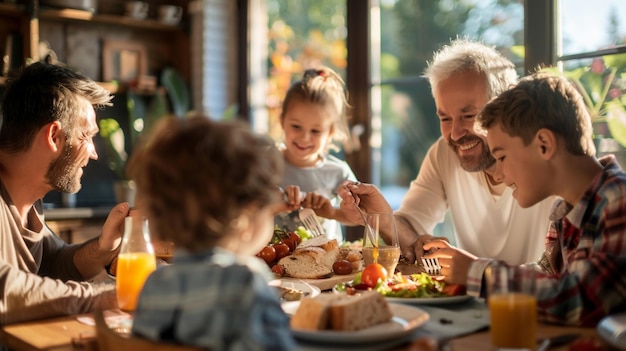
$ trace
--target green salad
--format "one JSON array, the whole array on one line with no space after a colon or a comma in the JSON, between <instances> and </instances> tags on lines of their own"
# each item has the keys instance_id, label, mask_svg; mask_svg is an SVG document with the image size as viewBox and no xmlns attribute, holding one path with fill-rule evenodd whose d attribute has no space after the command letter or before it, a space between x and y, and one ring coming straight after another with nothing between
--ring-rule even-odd
<instances>
[{"instance_id":1,"label":"green salad","mask_svg":"<svg viewBox=\"0 0 626 351\"><path fill-rule=\"evenodd\" d=\"M375 290L387 297L408 298L423 298L446 297L451 296L448 292L444 292L446 284L437 280L425 273L407 275L403 275L399 273L385 280L379 279L377 284L373 287L363 284L361 280L361 273L357 273L355 277L352 281L337 284L333 290L353 294L361 290Z\"/></svg>"}]
</instances>

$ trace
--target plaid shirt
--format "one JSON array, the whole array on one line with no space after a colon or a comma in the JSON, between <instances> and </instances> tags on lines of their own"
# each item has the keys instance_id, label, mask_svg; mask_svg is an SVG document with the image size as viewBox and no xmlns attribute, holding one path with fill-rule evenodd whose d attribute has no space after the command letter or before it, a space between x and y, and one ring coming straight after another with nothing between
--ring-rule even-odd
<instances>
[{"instance_id":1,"label":"plaid shirt","mask_svg":"<svg viewBox=\"0 0 626 351\"><path fill-rule=\"evenodd\" d=\"M160 267L150 275L141 292L134 316L132 332L150 339L167 341L217 350L241 351L248 350L293 350L297 346L290 332L288 318L281 307L277 290L267 284L270 272L264 262L254 257L242 257L218 248L195 254L176 253L174 264Z\"/></svg>"},{"instance_id":2,"label":"plaid shirt","mask_svg":"<svg viewBox=\"0 0 626 351\"><path fill-rule=\"evenodd\" d=\"M546 237L546 249L541 260L527 265L538 270L536 281L539 319L545 322L585 326L594 326L606 315L626 310L626 176L611 154L600 160L604 167L603 173L596 176L578 204L573 207L562 200L558 200L551 215L552 222ZM471 264L468 274L468 293L475 295L484 295L483 274L486 266L504 264L491 259L480 259Z\"/></svg>"}]
</instances>

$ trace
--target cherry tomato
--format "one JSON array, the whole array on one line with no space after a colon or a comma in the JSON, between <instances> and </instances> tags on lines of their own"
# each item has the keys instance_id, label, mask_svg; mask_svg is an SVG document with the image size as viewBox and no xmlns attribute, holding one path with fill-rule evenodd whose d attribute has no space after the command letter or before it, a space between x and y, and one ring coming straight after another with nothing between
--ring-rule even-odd
<instances>
[{"instance_id":1,"label":"cherry tomato","mask_svg":"<svg viewBox=\"0 0 626 351\"><path fill-rule=\"evenodd\" d=\"M361 278L361 282L369 287L374 288L377 284L379 280L383 280L387 279L387 272L385 268L381 265L377 263L371 263L365 267L362 273Z\"/></svg>"},{"instance_id":2,"label":"cherry tomato","mask_svg":"<svg viewBox=\"0 0 626 351\"><path fill-rule=\"evenodd\" d=\"M269 265L273 263L276 259L276 251L274 247L268 245L263 248L258 255L260 257Z\"/></svg>"},{"instance_id":3,"label":"cherry tomato","mask_svg":"<svg viewBox=\"0 0 626 351\"><path fill-rule=\"evenodd\" d=\"M289 247L289 251L292 252L296 249L297 245L298 244L291 239L287 238L288 239L284 239L281 241Z\"/></svg>"},{"instance_id":4,"label":"cherry tomato","mask_svg":"<svg viewBox=\"0 0 626 351\"><path fill-rule=\"evenodd\" d=\"M290 239L296 243L296 247L300 244L302 240L300 236L294 232L289 232L289 239Z\"/></svg>"},{"instance_id":5,"label":"cherry tomato","mask_svg":"<svg viewBox=\"0 0 626 351\"><path fill-rule=\"evenodd\" d=\"M577 339L570 344L569 351L599 351L603 350L602 345L599 341L594 338L590 337L585 337Z\"/></svg>"},{"instance_id":6,"label":"cherry tomato","mask_svg":"<svg viewBox=\"0 0 626 351\"><path fill-rule=\"evenodd\" d=\"M344 275L351 274L352 272L352 263L346 260L339 260L335 262L334 261L332 268L334 273L338 275Z\"/></svg>"},{"instance_id":7,"label":"cherry tomato","mask_svg":"<svg viewBox=\"0 0 626 351\"><path fill-rule=\"evenodd\" d=\"M466 287L462 285L451 284L447 284L443 287L442 292L447 295L450 296L462 295L466 293Z\"/></svg>"},{"instance_id":8,"label":"cherry tomato","mask_svg":"<svg viewBox=\"0 0 626 351\"><path fill-rule=\"evenodd\" d=\"M284 243L276 243L278 244L273 244L273 246L276 252L276 260L280 260L282 258L286 256L290 253L290 250L288 246Z\"/></svg>"},{"instance_id":9,"label":"cherry tomato","mask_svg":"<svg viewBox=\"0 0 626 351\"><path fill-rule=\"evenodd\" d=\"M272 267L271 269L278 278L282 277L284 274L284 268L280 265L277 264L273 266Z\"/></svg>"}]
</instances>

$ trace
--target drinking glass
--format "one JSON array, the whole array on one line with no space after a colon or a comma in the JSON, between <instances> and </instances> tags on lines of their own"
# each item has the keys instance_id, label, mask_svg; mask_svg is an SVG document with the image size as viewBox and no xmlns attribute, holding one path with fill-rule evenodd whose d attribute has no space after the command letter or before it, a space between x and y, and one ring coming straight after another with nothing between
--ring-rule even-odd
<instances>
[{"instance_id":1,"label":"drinking glass","mask_svg":"<svg viewBox=\"0 0 626 351\"><path fill-rule=\"evenodd\" d=\"M117 298L120 309L127 311L135 311L138 296L147 278L156 268L156 259L153 248L151 244L147 219L130 216L125 218L125 228L117 263L116 282Z\"/></svg>"},{"instance_id":2,"label":"drinking glass","mask_svg":"<svg viewBox=\"0 0 626 351\"><path fill-rule=\"evenodd\" d=\"M362 253L365 266L372 263L379 263L386 269L389 276L393 275L399 260L400 255L400 251L398 235L395 220L393 213L372 213L366 215L366 223L364 231L363 246ZM381 233L386 234L381 236Z\"/></svg>"},{"instance_id":3,"label":"drinking glass","mask_svg":"<svg viewBox=\"0 0 626 351\"><path fill-rule=\"evenodd\" d=\"M496 350L536 350L537 316L537 303L535 293L535 274L531 269L521 267L491 266L486 269L486 275L492 342Z\"/></svg>"}]
</instances>

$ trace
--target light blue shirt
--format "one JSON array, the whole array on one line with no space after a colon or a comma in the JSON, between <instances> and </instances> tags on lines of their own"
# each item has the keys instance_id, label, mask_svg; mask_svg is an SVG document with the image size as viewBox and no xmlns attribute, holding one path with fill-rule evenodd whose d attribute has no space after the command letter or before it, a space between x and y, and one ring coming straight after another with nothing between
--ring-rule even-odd
<instances>
[{"instance_id":1,"label":"light blue shirt","mask_svg":"<svg viewBox=\"0 0 626 351\"><path fill-rule=\"evenodd\" d=\"M139 297L137 308L134 314L133 333L150 339L208 348L212 350L236 351L253 350L295 350L295 342L289 330L289 321L280 304L277 291L267 284L271 273L266 265L256 257L242 257L218 248L201 253L189 254L177 251L172 265L161 266L149 276Z\"/></svg>"}]
</instances>

